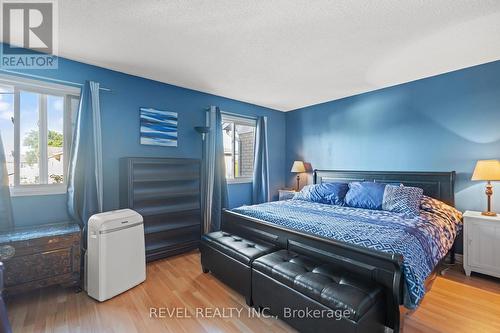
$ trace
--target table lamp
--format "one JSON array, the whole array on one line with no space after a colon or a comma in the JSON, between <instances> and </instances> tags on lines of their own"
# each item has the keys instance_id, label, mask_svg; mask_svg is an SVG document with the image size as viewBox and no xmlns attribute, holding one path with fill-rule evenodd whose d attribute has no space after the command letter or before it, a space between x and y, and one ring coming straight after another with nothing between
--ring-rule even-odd
<instances>
[{"instance_id":1,"label":"table lamp","mask_svg":"<svg viewBox=\"0 0 500 333\"><path fill-rule=\"evenodd\" d=\"M486 190L485 192L487 197L487 211L483 212L482 211L482 215L489 216L496 216L497 214L491 211L491 197L493 193L493 187L490 182L493 181L500 180L500 161L496 160L479 160L476 164L471 180L476 181L487 181Z\"/></svg>"},{"instance_id":2,"label":"table lamp","mask_svg":"<svg viewBox=\"0 0 500 333\"><path fill-rule=\"evenodd\" d=\"M302 173L306 171L303 161L294 161L291 171L293 173L297 173L296 180L297 178L297 186L296 191L299 191L300 175L300 173Z\"/></svg>"}]
</instances>

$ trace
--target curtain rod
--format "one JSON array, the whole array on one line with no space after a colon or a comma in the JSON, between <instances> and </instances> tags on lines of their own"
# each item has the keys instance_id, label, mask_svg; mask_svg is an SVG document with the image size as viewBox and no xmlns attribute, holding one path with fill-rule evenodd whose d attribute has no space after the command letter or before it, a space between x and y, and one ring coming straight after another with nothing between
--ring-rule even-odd
<instances>
[{"instance_id":1,"label":"curtain rod","mask_svg":"<svg viewBox=\"0 0 500 333\"><path fill-rule=\"evenodd\" d=\"M221 110L221 114L224 114L232 116L240 117L249 119L256 120L258 119L258 117L235 113L224 111ZM203 109L206 111L210 111L210 107L207 107Z\"/></svg>"},{"instance_id":2,"label":"curtain rod","mask_svg":"<svg viewBox=\"0 0 500 333\"><path fill-rule=\"evenodd\" d=\"M0 69L0 72L3 72L16 75L39 79L47 81L51 81L56 83L60 83L68 85L75 85L81 87L83 86L83 84L75 82L56 79L48 77L45 77L37 75L24 73L21 73L14 71L4 69ZM99 89L104 91L111 92L112 92L112 90L108 88L104 87L100 87Z\"/></svg>"}]
</instances>

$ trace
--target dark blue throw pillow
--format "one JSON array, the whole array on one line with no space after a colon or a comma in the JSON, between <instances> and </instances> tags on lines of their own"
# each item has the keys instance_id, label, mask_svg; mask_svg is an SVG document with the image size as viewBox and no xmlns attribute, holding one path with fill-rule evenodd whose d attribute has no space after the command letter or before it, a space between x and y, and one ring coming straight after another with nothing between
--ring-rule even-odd
<instances>
[{"instance_id":1,"label":"dark blue throw pillow","mask_svg":"<svg viewBox=\"0 0 500 333\"><path fill-rule=\"evenodd\" d=\"M348 183L343 183L332 182L330 183L326 183L318 184L311 193L312 201L328 204L335 205L343 205L345 196L348 190Z\"/></svg>"},{"instance_id":2,"label":"dark blue throw pillow","mask_svg":"<svg viewBox=\"0 0 500 333\"><path fill-rule=\"evenodd\" d=\"M345 200L345 204L350 207L377 210L381 210L383 202L384 192L386 184L382 183L370 182L350 182L349 185L349 189L346 195Z\"/></svg>"},{"instance_id":3,"label":"dark blue throw pillow","mask_svg":"<svg viewBox=\"0 0 500 333\"><path fill-rule=\"evenodd\" d=\"M335 205L344 205L344 198L348 190L348 183L337 183L333 182L331 183L326 183L310 185L305 186L301 191L295 194L294 199L298 200L302 200L321 203Z\"/></svg>"}]
</instances>

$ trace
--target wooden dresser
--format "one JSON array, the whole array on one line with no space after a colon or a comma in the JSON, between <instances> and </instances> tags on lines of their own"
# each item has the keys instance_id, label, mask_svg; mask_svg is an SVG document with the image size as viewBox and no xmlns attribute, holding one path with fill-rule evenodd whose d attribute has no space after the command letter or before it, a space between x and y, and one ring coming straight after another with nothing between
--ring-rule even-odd
<instances>
[{"instance_id":1,"label":"wooden dresser","mask_svg":"<svg viewBox=\"0 0 500 333\"><path fill-rule=\"evenodd\" d=\"M123 158L121 162L120 177L120 208L131 208L143 216L144 220L146 259L150 261L174 255L197 248L201 237L200 168L200 161L195 159L171 158Z\"/></svg>"},{"instance_id":2,"label":"wooden dresser","mask_svg":"<svg viewBox=\"0 0 500 333\"><path fill-rule=\"evenodd\" d=\"M7 294L13 294L27 291L51 285L60 284L66 286L78 286L80 282L80 244L81 234L80 227L75 222L65 222L37 226L18 228L5 232L0 232L0 260L4 265L4 286Z\"/></svg>"}]
</instances>

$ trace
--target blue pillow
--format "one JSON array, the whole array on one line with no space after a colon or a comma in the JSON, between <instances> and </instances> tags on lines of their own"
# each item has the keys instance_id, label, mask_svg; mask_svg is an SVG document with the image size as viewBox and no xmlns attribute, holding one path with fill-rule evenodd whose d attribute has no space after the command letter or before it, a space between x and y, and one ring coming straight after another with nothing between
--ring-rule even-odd
<instances>
[{"instance_id":1,"label":"blue pillow","mask_svg":"<svg viewBox=\"0 0 500 333\"><path fill-rule=\"evenodd\" d=\"M386 184L373 182L350 182L349 185L349 189L345 197L345 204L350 207L377 210L381 210L383 201L385 186L386 188Z\"/></svg>"},{"instance_id":2,"label":"blue pillow","mask_svg":"<svg viewBox=\"0 0 500 333\"><path fill-rule=\"evenodd\" d=\"M326 183L318 184L313 191L315 199L320 200L316 202L334 205L343 205L344 203L345 196L349 188L347 183L328 182L330 183Z\"/></svg>"},{"instance_id":3,"label":"blue pillow","mask_svg":"<svg viewBox=\"0 0 500 333\"><path fill-rule=\"evenodd\" d=\"M385 188L383 199L382 209L388 211L399 213L403 213L410 217L414 217L419 215L420 205L423 193L423 189L414 187L387 185Z\"/></svg>"},{"instance_id":4,"label":"blue pillow","mask_svg":"<svg viewBox=\"0 0 500 333\"><path fill-rule=\"evenodd\" d=\"M348 190L348 184L344 183L338 183L333 182L329 183L325 183L305 186L301 191L295 194L294 199L321 203L335 205L343 205L345 196Z\"/></svg>"}]
</instances>

